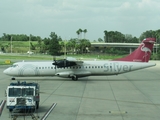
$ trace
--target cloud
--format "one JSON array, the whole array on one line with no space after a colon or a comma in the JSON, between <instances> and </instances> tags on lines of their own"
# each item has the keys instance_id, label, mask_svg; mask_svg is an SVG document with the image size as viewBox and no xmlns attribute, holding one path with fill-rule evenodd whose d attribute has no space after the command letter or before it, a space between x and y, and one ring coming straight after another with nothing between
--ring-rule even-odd
<instances>
[{"instance_id":1,"label":"cloud","mask_svg":"<svg viewBox=\"0 0 160 120\"><path fill-rule=\"evenodd\" d=\"M50 0L0 0L0 12L1 16L0 17L2 26L1 27L0 33L20 33L22 32L28 34L30 33L34 35L35 34L42 36L48 36L52 31L63 37L68 36L72 36L76 37L75 31L80 28L88 30L87 35L89 39L98 39L99 37L103 38L103 30L116 30L121 32L125 34L132 34L138 36L143 32L149 29L159 29L159 19L160 21L159 12L160 9L158 0L99 0L101 1L93 0Z\"/></svg>"}]
</instances>

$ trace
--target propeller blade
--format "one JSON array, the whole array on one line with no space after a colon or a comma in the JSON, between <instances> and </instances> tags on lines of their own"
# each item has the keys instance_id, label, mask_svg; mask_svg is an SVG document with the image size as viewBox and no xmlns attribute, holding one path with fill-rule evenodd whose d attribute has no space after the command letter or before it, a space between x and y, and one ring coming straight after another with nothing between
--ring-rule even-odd
<instances>
[{"instance_id":1,"label":"propeller blade","mask_svg":"<svg viewBox=\"0 0 160 120\"><path fill-rule=\"evenodd\" d=\"M57 57L53 56L53 61L55 61L51 64L54 65L55 65L55 70L57 67L57 63L56 58Z\"/></svg>"},{"instance_id":2,"label":"propeller blade","mask_svg":"<svg viewBox=\"0 0 160 120\"><path fill-rule=\"evenodd\" d=\"M64 59L64 67L66 67L66 59Z\"/></svg>"}]
</instances>

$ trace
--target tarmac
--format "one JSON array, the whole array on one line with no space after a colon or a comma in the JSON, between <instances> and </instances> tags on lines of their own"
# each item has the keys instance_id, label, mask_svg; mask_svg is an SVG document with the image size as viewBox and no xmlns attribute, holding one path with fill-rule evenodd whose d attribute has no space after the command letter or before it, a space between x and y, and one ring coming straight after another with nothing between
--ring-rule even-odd
<instances>
[{"instance_id":1,"label":"tarmac","mask_svg":"<svg viewBox=\"0 0 160 120\"><path fill-rule=\"evenodd\" d=\"M47 119L48 120L159 120L160 118L160 61L150 61L158 64L154 67L123 74L112 76L93 76L81 78L77 81L73 81L69 79L54 77L18 77L15 79L21 81L34 82L38 82L40 85L40 107L35 115L39 115L39 119L43 116L53 103L57 103L56 107L53 109ZM6 100L5 94L4 94L7 87L11 82L17 82L15 81L11 81L11 77L3 74L3 70L7 68L6 66L0 66L0 100ZM11 115L8 109L5 106L0 118L0 120L12 120ZM17 120L31 120L32 118L30 116L24 117L22 116L17 118Z\"/></svg>"}]
</instances>

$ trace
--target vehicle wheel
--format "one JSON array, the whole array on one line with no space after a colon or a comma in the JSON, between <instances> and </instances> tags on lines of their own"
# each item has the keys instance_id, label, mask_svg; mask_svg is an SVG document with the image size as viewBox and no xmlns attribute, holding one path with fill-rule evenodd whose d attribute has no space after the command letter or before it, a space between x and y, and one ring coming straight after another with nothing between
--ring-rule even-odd
<instances>
[{"instance_id":1,"label":"vehicle wheel","mask_svg":"<svg viewBox=\"0 0 160 120\"><path fill-rule=\"evenodd\" d=\"M36 102L36 109L39 109L39 102Z\"/></svg>"},{"instance_id":2,"label":"vehicle wheel","mask_svg":"<svg viewBox=\"0 0 160 120\"><path fill-rule=\"evenodd\" d=\"M9 109L9 112L12 112L13 110L14 109Z\"/></svg>"},{"instance_id":3,"label":"vehicle wheel","mask_svg":"<svg viewBox=\"0 0 160 120\"><path fill-rule=\"evenodd\" d=\"M14 76L12 79L11 77L11 80L15 80Z\"/></svg>"}]
</instances>

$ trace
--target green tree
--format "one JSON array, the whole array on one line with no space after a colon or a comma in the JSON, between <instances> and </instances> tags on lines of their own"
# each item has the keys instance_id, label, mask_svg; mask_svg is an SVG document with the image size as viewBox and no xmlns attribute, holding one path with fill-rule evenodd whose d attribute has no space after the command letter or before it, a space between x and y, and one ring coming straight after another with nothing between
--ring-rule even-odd
<instances>
[{"instance_id":1,"label":"green tree","mask_svg":"<svg viewBox=\"0 0 160 120\"><path fill-rule=\"evenodd\" d=\"M104 40L107 44L108 40L108 31L106 29L104 32L105 36L104 34Z\"/></svg>"},{"instance_id":2,"label":"green tree","mask_svg":"<svg viewBox=\"0 0 160 120\"><path fill-rule=\"evenodd\" d=\"M76 53L76 45L77 41L76 43L77 39L70 39L67 43L67 51L68 51L73 54L75 51Z\"/></svg>"},{"instance_id":3,"label":"green tree","mask_svg":"<svg viewBox=\"0 0 160 120\"><path fill-rule=\"evenodd\" d=\"M1 51L5 53L5 49L4 46L1 46Z\"/></svg>"},{"instance_id":4,"label":"green tree","mask_svg":"<svg viewBox=\"0 0 160 120\"><path fill-rule=\"evenodd\" d=\"M91 44L89 40L85 39L81 39L79 45L80 51L83 55L83 53L87 53L89 49L91 46Z\"/></svg>"},{"instance_id":5,"label":"green tree","mask_svg":"<svg viewBox=\"0 0 160 120\"><path fill-rule=\"evenodd\" d=\"M98 37L98 42L103 42L103 39L99 38Z\"/></svg>"},{"instance_id":6,"label":"green tree","mask_svg":"<svg viewBox=\"0 0 160 120\"><path fill-rule=\"evenodd\" d=\"M160 43L160 29L159 29L155 31L156 41L158 43Z\"/></svg>"},{"instance_id":7,"label":"green tree","mask_svg":"<svg viewBox=\"0 0 160 120\"><path fill-rule=\"evenodd\" d=\"M44 38L43 40L44 44L43 49L44 49L44 53L48 53L49 51L50 38Z\"/></svg>"},{"instance_id":8,"label":"green tree","mask_svg":"<svg viewBox=\"0 0 160 120\"><path fill-rule=\"evenodd\" d=\"M43 43L42 45L42 39L39 37L37 37L37 47L39 47L39 51L40 53L44 53L44 50L43 52L42 47Z\"/></svg>"},{"instance_id":9,"label":"green tree","mask_svg":"<svg viewBox=\"0 0 160 120\"><path fill-rule=\"evenodd\" d=\"M84 32L84 38L85 40L85 36L87 32L87 29L82 30L80 27L76 32L78 36L78 39L82 39L82 32Z\"/></svg>"},{"instance_id":10,"label":"green tree","mask_svg":"<svg viewBox=\"0 0 160 120\"><path fill-rule=\"evenodd\" d=\"M49 42L49 54L55 56L55 55L59 55L60 53L61 45L60 47L59 41L62 39L56 35L55 32L51 32L50 37L51 38Z\"/></svg>"},{"instance_id":11,"label":"green tree","mask_svg":"<svg viewBox=\"0 0 160 120\"><path fill-rule=\"evenodd\" d=\"M31 50L35 50L35 47L32 43L31 41L30 44Z\"/></svg>"},{"instance_id":12,"label":"green tree","mask_svg":"<svg viewBox=\"0 0 160 120\"><path fill-rule=\"evenodd\" d=\"M85 39L87 31L87 29L85 29L83 30L84 34L84 39Z\"/></svg>"},{"instance_id":13,"label":"green tree","mask_svg":"<svg viewBox=\"0 0 160 120\"><path fill-rule=\"evenodd\" d=\"M118 43L126 42L125 39L125 35L120 32L116 31L109 31L105 30L104 33L105 34L104 39L105 42L120 42Z\"/></svg>"},{"instance_id":14,"label":"green tree","mask_svg":"<svg viewBox=\"0 0 160 120\"><path fill-rule=\"evenodd\" d=\"M157 34L156 35L156 31L149 30L144 32L140 35L139 40L140 38L140 42L141 41L146 38L152 37L156 38Z\"/></svg>"},{"instance_id":15,"label":"green tree","mask_svg":"<svg viewBox=\"0 0 160 120\"><path fill-rule=\"evenodd\" d=\"M78 29L76 32L78 36L77 38L79 39L80 31Z\"/></svg>"},{"instance_id":16,"label":"green tree","mask_svg":"<svg viewBox=\"0 0 160 120\"><path fill-rule=\"evenodd\" d=\"M80 39L82 39L82 34L83 30L81 29L79 29L80 35L81 36Z\"/></svg>"}]
</instances>

